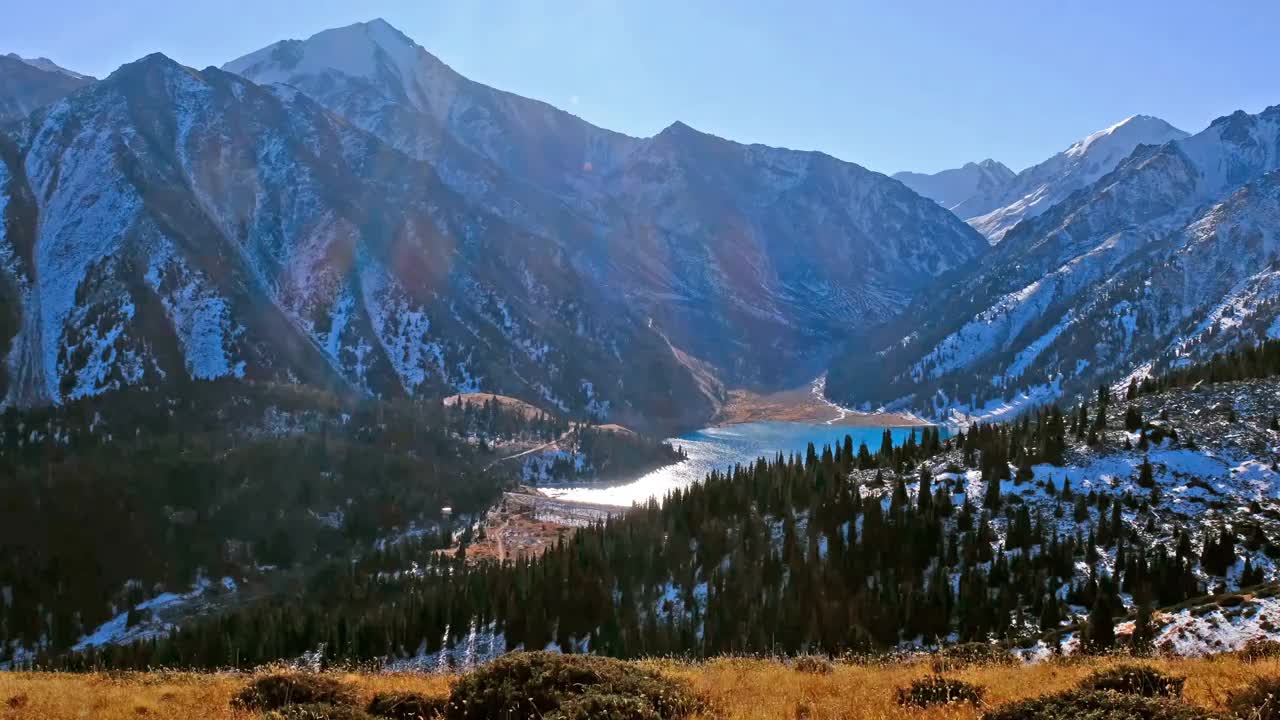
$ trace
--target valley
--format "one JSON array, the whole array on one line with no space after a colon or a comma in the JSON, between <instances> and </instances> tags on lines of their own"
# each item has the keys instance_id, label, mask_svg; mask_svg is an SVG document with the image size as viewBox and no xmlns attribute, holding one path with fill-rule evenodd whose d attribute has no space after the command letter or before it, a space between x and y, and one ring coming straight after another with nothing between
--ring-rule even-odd
<instances>
[{"instance_id":1,"label":"valley","mask_svg":"<svg viewBox=\"0 0 1280 720\"><path fill-rule=\"evenodd\" d=\"M153 52L93 78L26 51L0 53L0 718L228 717L237 720L525 720L900 717L1169 720L1245 720L1280 684L1280 105L1197 118L1185 106L1223 101L1188 81L1175 122L1109 105L1015 126L960 127L956 92L980 87L915 63L919 47L878 65L739 77L684 103L703 130L673 117L623 132L592 123L605 100L578 96L559 106L472 80L478 57L439 57L387 20L344 21L301 39L247 34L214 64ZM891 139L921 172L881 172L828 153L733 140L706 109L741 93L767 98L779 133L876 156ZM922 74L905 85L933 103L927 128L908 100L826 114L787 92L868 92L903 66ZM894 137L833 140L873 115L896 118ZM1168 671L1157 690L1119 698L1115 686ZM1011 107L1069 93L999 90ZM532 77L555 48L520 49ZM585 41L574 72L604 72ZM1013 34L963 52L1017 51ZM1028 65L998 57L1002 74Z\"/></svg>"}]
</instances>

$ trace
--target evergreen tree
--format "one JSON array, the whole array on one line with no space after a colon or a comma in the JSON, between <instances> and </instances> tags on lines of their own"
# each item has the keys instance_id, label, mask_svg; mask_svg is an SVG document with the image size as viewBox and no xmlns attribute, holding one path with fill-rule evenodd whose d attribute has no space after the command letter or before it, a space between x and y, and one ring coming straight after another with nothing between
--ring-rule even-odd
<instances>
[{"instance_id":1,"label":"evergreen tree","mask_svg":"<svg viewBox=\"0 0 1280 720\"><path fill-rule=\"evenodd\" d=\"M1110 651L1115 643L1115 632L1114 621L1111 613L1109 597L1103 592L1098 592L1088 617L1085 633L1085 648L1089 653L1100 654Z\"/></svg>"}]
</instances>

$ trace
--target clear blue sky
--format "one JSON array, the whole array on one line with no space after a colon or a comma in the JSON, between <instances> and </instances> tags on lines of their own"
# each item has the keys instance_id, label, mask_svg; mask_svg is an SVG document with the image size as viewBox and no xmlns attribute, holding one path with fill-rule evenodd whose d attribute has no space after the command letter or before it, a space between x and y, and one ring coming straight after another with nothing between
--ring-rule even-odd
<instances>
[{"instance_id":1,"label":"clear blue sky","mask_svg":"<svg viewBox=\"0 0 1280 720\"><path fill-rule=\"evenodd\" d=\"M1194 133L1218 115L1280 103L1280 57L1275 50L1280 1L1132 0L821 1L721 0L455 0L223 0L188 3L165 0L45 0L7 3L0 26L0 52L43 55L75 70L103 76L121 64L157 50L193 67L215 66L272 42L381 16L464 74L487 84L550 102L600 125L636 135L651 135L675 120L735 140L818 150L888 173L902 169L932 171L991 156L1019 170L1130 114L1154 114Z\"/></svg>"}]
</instances>

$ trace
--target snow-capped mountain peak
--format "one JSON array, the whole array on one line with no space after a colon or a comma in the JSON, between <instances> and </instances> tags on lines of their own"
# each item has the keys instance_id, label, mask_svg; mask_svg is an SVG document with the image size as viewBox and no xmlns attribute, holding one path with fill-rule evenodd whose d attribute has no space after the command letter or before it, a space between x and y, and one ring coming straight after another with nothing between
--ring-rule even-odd
<instances>
[{"instance_id":1,"label":"snow-capped mountain peak","mask_svg":"<svg viewBox=\"0 0 1280 720\"><path fill-rule=\"evenodd\" d=\"M1127 155L1137 144L1159 144L1178 137L1185 137L1186 133L1179 130L1160 118L1147 115L1133 115L1107 128L1092 133L1069 147L1063 154L1069 158L1082 158L1087 155L1105 152L1121 152Z\"/></svg>"},{"instance_id":2,"label":"snow-capped mountain peak","mask_svg":"<svg viewBox=\"0 0 1280 720\"><path fill-rule=\"evenodd\" d=\"M1140 145L1158 145L1188 137L1187 133L1158 118L1145 115L1133 115L1105 129L1092 133L1045 161L1021 172L1010 182L992 209L976 212L977 208L963 208L957 212L994 244L1000 241L1018 222L1041 214L1068 197L1072 193L1089 185L1113 170Z\"/></svg>"},{"instance_id":3,"label":"snow-capped mountain peak","mask_svg":"<svg viewBox=\"0 0 1280 720\"><path fill-rule=\"evenodd\" d=\"M369 84L399 100L408 102L420 110L429 110L460 78L451 69L385 20L374 20L323 31L305 40L284 40L228 63L222 69L247 77L260 84L297 84L299 79L339 75Z\"/></svg>"}]
</instances>

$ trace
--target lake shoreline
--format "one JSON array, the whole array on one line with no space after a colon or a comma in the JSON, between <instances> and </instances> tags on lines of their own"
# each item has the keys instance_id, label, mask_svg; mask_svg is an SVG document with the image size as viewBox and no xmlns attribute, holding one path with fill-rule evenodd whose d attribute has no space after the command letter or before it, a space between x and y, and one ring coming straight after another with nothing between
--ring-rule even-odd
<instances>
[{"instance_id":1,"label":"lake shoreline","mask_svg":"<svg viewBox=\"0 0 1280 720\"><path fill-rule=\"evenodd\" d=\"M761 458L770 459L778 455L804 454L811 443L816 448L843 444L848 437L855 449L863 444L878 449L887 431L896 445L906 442L913 433L918 435L919 425L906 425L891 427L886 425L858 426L830 423L810 423L780 420L768 420L706 427L700 430L668 439L669 444L684 450L687 460L662 467L633 478L628 482L542 485L538 488L545 494L561 501L573 502L578 501L601 505L626 506L645 502L652 497L660 499L673 490L687 488L703 480L711 472L726 472L737 466L746 466Z\"/></svg>"}]
</instances>

